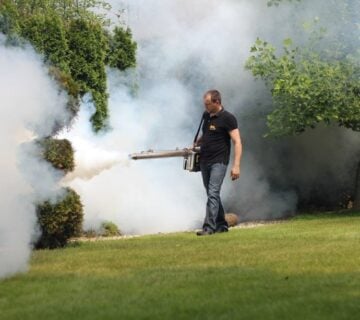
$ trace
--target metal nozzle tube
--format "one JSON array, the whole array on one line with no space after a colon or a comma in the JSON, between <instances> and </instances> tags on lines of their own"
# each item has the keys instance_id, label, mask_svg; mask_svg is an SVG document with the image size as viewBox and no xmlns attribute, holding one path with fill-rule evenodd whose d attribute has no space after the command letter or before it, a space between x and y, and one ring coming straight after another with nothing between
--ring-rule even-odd
<instances>
[{"instance_id":1,"label":"metal nozzle tube","mask_svg":"<svg viewBox=\"0 0 360 320\"><path fill-rule=\"evenodd\" d=\"M154 151L153 150L145 151L138 153L134 153L129 155L129 158L134 160L147 159L167 158L176 157L187 157L190 153L195 152L199 152L199 148L195 148L194 150L188 149L184 149L180 150L178 149L174 150Z\"/></svg>"}]
</instances>

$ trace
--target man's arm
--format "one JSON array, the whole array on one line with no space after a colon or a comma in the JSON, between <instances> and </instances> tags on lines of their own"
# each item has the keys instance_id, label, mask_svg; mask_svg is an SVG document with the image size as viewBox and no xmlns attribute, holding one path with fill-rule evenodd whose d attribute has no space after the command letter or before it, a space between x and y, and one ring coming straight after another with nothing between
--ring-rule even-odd
<instances>
[{"instance_id":1,"label":"man's arm","mask_svg":"<svg viewBox=\"0 0 360 320\"><path fill-rule=\"evenodd\" d=\"M239 129L234 129L229 132L229 134L233 143L234 149L234 159L233 164L230 175L231 175L231 179L234 180L238 179L240 175L240 163L242 152L242 146Z\"/></svg>"}]
</instances>

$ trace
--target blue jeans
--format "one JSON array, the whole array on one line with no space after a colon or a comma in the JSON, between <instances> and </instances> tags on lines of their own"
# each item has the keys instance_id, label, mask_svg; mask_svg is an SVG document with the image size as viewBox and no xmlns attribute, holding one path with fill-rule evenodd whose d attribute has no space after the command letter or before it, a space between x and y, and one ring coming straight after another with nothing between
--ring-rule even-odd
<instances>
[{"instance_id":1,"label":"blue jeans","mask_svg":"<svg viewBox=\"0 0 360 320\"><path fill-rule=\"evenodd\" d=\"M221 230L228 229L228 225L225 219L225 214L223 206L220 197L220 192L221 188L227 169L227 165L222 163L208 164L204 164L202 162L200 166L204 185L208 197L206 207L206 214L203 226L203 229L214 232Z\"/></svg>"}]
</instances>

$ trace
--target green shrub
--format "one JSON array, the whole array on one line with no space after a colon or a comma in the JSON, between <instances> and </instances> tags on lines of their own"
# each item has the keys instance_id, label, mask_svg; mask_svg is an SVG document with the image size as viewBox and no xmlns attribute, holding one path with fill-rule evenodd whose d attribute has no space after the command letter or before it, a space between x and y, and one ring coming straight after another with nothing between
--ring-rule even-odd
<instances>
[{"instance_id":1,"label":"green shrub","mask_svg":"<svg viewBox=\"0 0 360 320\"><path fill-rule=\"evenodd\" d=\"M105 237L116 236L121 235L121 233L117 226L117 225L110 221L104 221L101 225L100 235Z\"/></svg>"},{"instance_id":2,"label":"green shrub","mask_svg":"<svg viewBox=\"0 0 360 320\"><path fill-rule=\"evenodd\" d=\"M57 169L63 170L65 174L73 170L75 166L74 157L74 152L71 144L69 140L65 139L60 139L47 138L37 141L42 150L42 154L43 158L49 162Z\"/></svg>"},{"instance_id":3,"label":"green shrub","mask_svg":"<svg viewBox=\"0 0 360 320\"><path fill-rule=\"evenodd\" d=\"M81 234L83 218L83 207L81 203L79 195L73 190L66 187L64 196L61 200L54 204L49 201L45 201L37 206L37 213L38 221L42 234L36 245L37 248L56 248L65 246L70 238L73 237L80 236Z\"/></svg>"}]
</instances>

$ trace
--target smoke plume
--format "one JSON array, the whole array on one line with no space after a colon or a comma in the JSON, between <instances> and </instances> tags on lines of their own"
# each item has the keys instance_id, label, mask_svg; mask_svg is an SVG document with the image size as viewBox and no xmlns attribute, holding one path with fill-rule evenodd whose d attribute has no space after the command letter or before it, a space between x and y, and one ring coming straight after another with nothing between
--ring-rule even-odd
<instances>
[{"instance_id":1,"label":"smoke plume","mask_svg":"<svg viewBox=\"0 0 360 320\"><path fill-rule=\"evenodd\" d=\"M202 113L202 95L207 89L216 88L222 92L224 106L238 117L244 149L240 181L232 182L227 176L223 191L223 201L227 210L237 213L241 220L277 218L294 212L298 202L310 201L318 191L331 200L344 190L352 191L355 165L360 156L360 139L358 133L335 127L321 127L296 137L288 137L275 140L262 138L266 130L265 117L271 107L271 98L263 83L254 81L250 73L243 69L251 46L258 36L280 47L284 38L291 37L300 45L307 37L301 26L303 22L316 20L333 34L337 32L334 21L340 21L335 1L303 1L298 4L285 2L280 8L268 8L265 0L254 1L238 0L133 0L120 2L112 0L113 8L109 16L113 19L117 10L124 10L123 22L131 28L138 45L138 67L123 74L108 69L110 101L110 132L94 136L88 120L93 111L91 103L84 101L79 117L72 130L61 134L71 140L76 151L77 169L63 180L63 184L70 184L80 194L85 207L85 228L97 228L102 220L112 220L125 233L148 233L187 230L200 227L205 213L206 198L200 175L182 170L182 159L165 159L142 161L129 161L128 154L142 150L182 148L190 145ZM25 270L30 254L32 241L36 238L35 202L59 196L57 182L60 174L47 163L35 158L38 151L31 141L50 134L55 122L66 116L66 98L49 77L39 57L29 48L5 47L4 40L0 36L0 139L2 151L0 170L2 181L0 185L0 277ZM345 26L340 32L353 35Z\"/></svg>"},{"instance_id":2,"label":"smoke plume","mask_svg":"<svg viewBox=\"0 0 360 320\"><path fill-rule=\"evenodd\" d=\"M251 46L258 36L280 47L283 39L291 37L300 44L306 37L301 26L303 22L315 19L326 25L331 16L335 22L337 12L323 9L327 1L307 2L296 4L286 3L278 8L267 8L266 1L204 0L133 0L120 3L113 1L112 13L120 9L125 10L124 22L131 27L135 39L138 43L138 68L123 74L109 70L110 104L110 124L112 131L101 136L94 136L87 122L92 110L88 104L83 105L80 117L73 130L65 134L74 144L79 172L88 166L87 172L96 172L83 178L80 173L71 177L71 186L79 192L85 205L85 222L87 228L95 228L103 220L110 220L117 223L124 233L147 233L193 229L200 226L205 213L205 196L200 175L183 171L181 159L153 160L126 163L126 154L151 149L170 149L190 145L202 113L202 95L207 89L216 88L222 92L224 106L238 117L244 149L240 181L233 182L227 176L224 187L223 197L226 210L239 213L241 220L277 218L295 212L298 197L309 200L314 189L321 189L325 195L337 190L338 183L352 186L352 169L359 151L359 135L341 128L320 128L297 137L273 140L262 138L265 131L265 115L271 107L271 97L262 83L254 81L250 73L243 69ZM113 163L117 156L120 161L112 167L105 165ZM101 172L102 163L107 170Z\"/></svg>"},{"instance_id":3,"label":"smoke plume","mask_svg":"<svg viewBox=\"0 0 360 320\"><path fill-rule=\"evenodd\" d=\"M29 143L36 137L41 137L50 133L55 121L66 115L64 111L66 100L49 77L40 59L30 47L24 49L4 46L4 38L0 35L0 117L1 121L0 130L0 145L2 153L0 160L0 174L1 178L0 191L0 278L26 269L31 250L31 243L36 237L36 222L34 202L57 194L54 185L54 176L55 172L47 162L37 160L35 146ZM40 196L35 199L35 194Z\"/></svg>"}]
</instances>

